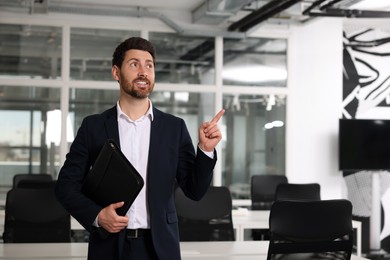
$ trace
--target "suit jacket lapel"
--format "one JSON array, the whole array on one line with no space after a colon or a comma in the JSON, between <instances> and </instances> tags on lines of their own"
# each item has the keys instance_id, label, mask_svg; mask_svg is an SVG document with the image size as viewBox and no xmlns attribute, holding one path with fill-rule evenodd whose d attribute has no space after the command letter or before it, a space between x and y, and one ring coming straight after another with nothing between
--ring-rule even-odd
<instances>
[{"instance_id":1,"label":"suit jacket lapel","mask_svg":"<svg viewBox=\"0 0 390 260\"><path fill-rule=\"evenodd\" d=\"M107 117L105 122L105 126L108 138L113 139L120 148L120 143L118 126L117 117L117 111L116 104L114 107L109 110L108 109Z\"/></svg>"},{"instance_id":2,"label":"suit jacket lapel","mask_svg":"<svg viewBox=\"0 0 390 260\"><path fill-rule=\"evenodd\" d=\"M151 162L155 162L159 160L160 156L159 151L160 151L159 147L160 147L161 138L160 133L162 132L161 129L163 125L162 114L162 112L157 109L153 107L153 112L154 118L151 125L150 141L149 152L149 156L148 161ZM148 166L149 172L153 172L153 163L148 163Z\"/></svg>"}]
</instances>

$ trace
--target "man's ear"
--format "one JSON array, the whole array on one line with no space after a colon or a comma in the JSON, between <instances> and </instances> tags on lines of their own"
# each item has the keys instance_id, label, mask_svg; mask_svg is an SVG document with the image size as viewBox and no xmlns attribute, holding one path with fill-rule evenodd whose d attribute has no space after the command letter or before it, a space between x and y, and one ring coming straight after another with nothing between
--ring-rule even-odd
<instances>
[{"instance_id":1,"label":"man's ear","mask_svg":"<svg viewBox=\"0 0 390 260\"><path fill-rule=\"evenodd\" d=\"M112 68L112 75L113 79L119 82L120 80L120 70L115 64Z\"/></svg>"}]
</instances>

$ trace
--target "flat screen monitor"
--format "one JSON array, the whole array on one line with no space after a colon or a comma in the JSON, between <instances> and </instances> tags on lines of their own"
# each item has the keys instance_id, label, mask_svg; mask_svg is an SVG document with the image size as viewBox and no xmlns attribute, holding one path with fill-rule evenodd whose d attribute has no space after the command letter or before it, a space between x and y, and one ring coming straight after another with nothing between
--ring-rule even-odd
<instances>
[{"instance_id":1,"label":"flat screen monitor","mask_svg":"<svg viewBox=\"0 0 390 260\"><path fill-rule=\"evenodd\" d=\"M390 170L390 120L353 119L339 119L339 169L343 171L374 170Z\"/></svg>"}]
</instances>

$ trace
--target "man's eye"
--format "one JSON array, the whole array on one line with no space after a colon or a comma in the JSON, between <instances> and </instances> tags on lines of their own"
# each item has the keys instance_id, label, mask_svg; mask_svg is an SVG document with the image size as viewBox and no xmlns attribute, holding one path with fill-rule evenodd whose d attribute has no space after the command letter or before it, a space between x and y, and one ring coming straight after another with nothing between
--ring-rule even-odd
<instances>
[{"instance_id":1,"label":"man's eye","mask_svg":"<svg viewBox=\"0 0 390 260\"><path fill-rule=\"evenodd\" d=\"M130 63L130 67L136 68L137 66L138 68L138 64L136 63Z\"/></svg>"}]
</instances>

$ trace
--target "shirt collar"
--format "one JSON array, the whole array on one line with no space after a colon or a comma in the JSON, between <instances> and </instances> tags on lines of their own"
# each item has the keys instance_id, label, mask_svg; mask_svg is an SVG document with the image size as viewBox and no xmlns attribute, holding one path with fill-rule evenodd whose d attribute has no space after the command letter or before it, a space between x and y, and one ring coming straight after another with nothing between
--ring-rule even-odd
<instances>
[{"instance_id":1,"label":"shirt collar","mask_svg":"<svg viewBox=\"0 0 390 260\"><path fill-rule=\"evenodd\" d=\"M145 113L145 117L149 117L152 122L154 118L153 109L153 105L150 99L148 100L149 102L149 108L147 112ZM126 117L128 116L121 110L119 103L119 99L117 102L116 108L117 106L117 117L118 121L121 115L122 115Z\"/></svg>"}]
</instances>

